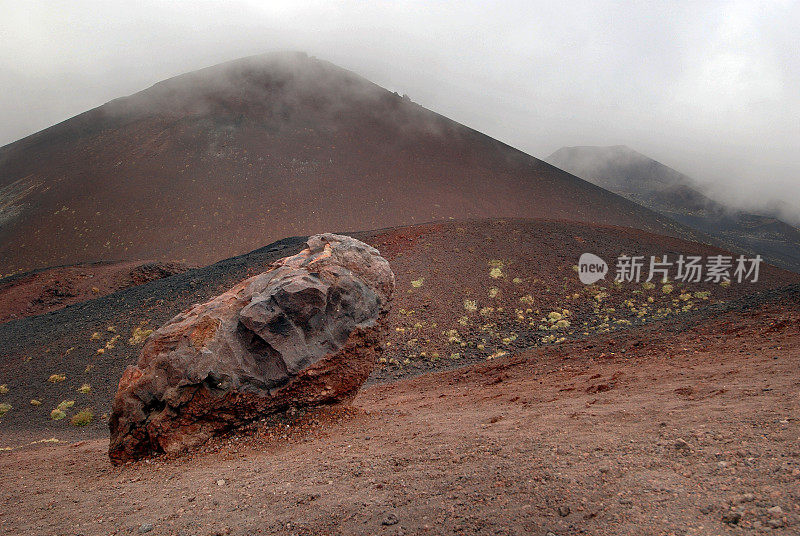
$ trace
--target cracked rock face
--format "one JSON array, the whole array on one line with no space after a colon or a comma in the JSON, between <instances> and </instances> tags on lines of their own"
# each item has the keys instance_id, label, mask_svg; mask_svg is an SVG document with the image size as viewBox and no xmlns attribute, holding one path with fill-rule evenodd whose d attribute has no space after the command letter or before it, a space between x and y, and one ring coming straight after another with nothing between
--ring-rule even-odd
<instances>
[{"instance_id":1,"label":"cracked rock face","mask_svg":"<svg viewBox=\"0 0 800 536\"><path fill-rule=\"evenodd\" d=\"M394 276L387 261L372 247L350 237L326 234L311 236L304 251L276 262L267 271L245 280L214 299L179 314L149 336L136 366L128 367L121 378L111 411L109 456L114 464L163 452L180 452L199 445L213 436L288 408L332 403L351 397L368 377L379 354L386 327L385 318L394 287Z\"/></svg>"}]
</instances>

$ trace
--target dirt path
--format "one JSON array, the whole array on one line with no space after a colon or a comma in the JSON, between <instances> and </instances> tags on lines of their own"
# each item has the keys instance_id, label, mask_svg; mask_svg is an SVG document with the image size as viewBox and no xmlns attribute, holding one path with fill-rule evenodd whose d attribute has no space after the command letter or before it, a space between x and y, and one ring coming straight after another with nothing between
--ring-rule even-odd
<instances>
[{"instance_id":1,"label":"dirt path","mask_svg":"<svg viewBox=\"0 0 800 536\"><path fill-rule=\"evenodd\" d=\"M336 408L300 417L291 425L264 427L251 436L229 438L210 446L208 451L177 460L160 459L113 469L105 457L106 441L39 445L0 454L0 529L5 534L530 534L733 534L773 530L790 535L800 528L800 426L796 411L800 396L800 313L795 309L775 308L719 318L714 324L672 335L651 329L609 335L598 341L535 350L507 359L365 389L348 409Z\"/></svg>"}]
</instances>

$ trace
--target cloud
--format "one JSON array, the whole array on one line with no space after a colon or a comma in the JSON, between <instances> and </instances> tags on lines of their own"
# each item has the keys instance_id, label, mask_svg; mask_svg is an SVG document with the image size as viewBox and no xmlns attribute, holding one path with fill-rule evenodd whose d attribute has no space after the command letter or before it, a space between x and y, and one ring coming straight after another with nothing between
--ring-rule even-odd
<instances>
[{"instance_id":1,"label":"cloud","mask_svg":"<svg viewBox=\"0 0 800 536\"><path fill-rule=\"evenodd\" d=\"M137 92L167 77L239 57L280 49L302 50L352 70L392 90L409 94L416 102L542 158L561 146L624 144L698 179L731 201L752 207L787 200L786 213L800 214L800 166L795 152L800 143L800 58L795 52L800 9L796 2L568 2L436 2L418 1L264 2L253 0L173 2L57 1L31 0L4 4L0 33L9 45L0 52L0 144L7 143L117 97Z\"/></svg>"}]
</instances>

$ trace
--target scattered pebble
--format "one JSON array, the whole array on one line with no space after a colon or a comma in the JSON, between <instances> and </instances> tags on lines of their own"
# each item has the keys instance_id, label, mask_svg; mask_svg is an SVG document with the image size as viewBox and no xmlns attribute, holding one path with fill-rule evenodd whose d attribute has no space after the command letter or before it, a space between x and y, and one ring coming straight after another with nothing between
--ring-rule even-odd
<instances>
[{"instance_id":1,"label":"scattered pebble","mask_svg":"<svg viewBox=\"0 0 800 536\"><path fill-rule=\"evenodd\" d=\"M399 520L398 519L395 514L391 513L390 513L382 520L381 524L385 526L391 526L397 524Z\"/></svg>"},{"instance_id":2,"label":"scattered pebble","mask_svg":"<svg viewBox=\"0 0 800 536\"><path fill-rule=\"evenodd\" d=\"M677 438L674 443L674 447L679 450L691 450L691 446L688 442L681 438Z\"/></svg>"},{"instance_id":3,"label":"scattered pebble","mask_svg":"<svg viewBox=\"0 0 800 536\"><path fill-rule=\"evenodd\" d=\"M739 523L741 519L741 513L734 511L727 511L722 516L722 521L728 524L735 525Z\"/></svg>"},{"instance_id":4,"label":"scattered pebble","mask_svg":"<svg viewBox=\"0 0 800 536\"><path fill-rule=\"evenodd\" d=\"M766 512L772 516L779 516L783 515L783 511L781 507L776 505L768 509Z\"/></svg>"}]
</instances>

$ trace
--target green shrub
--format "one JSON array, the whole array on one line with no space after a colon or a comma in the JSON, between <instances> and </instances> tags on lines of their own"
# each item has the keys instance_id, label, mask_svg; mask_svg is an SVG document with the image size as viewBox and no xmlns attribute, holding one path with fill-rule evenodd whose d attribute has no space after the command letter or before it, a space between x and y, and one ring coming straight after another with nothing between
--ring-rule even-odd
<instances>
[{"instance_id":1,"label":"green shrub","mask_svg":"<svg viewBox=\"0 0 800 536\"><path fill-rule=\"evenodd\" d=\"M85 426L91 423L94 416L92 411L88 408L80 411L73 416L70 421L72 425L77 426Z\"/></svg>"}]
</instances>

